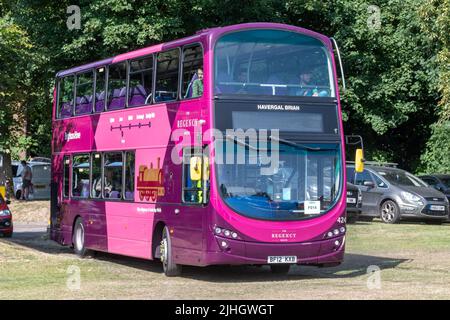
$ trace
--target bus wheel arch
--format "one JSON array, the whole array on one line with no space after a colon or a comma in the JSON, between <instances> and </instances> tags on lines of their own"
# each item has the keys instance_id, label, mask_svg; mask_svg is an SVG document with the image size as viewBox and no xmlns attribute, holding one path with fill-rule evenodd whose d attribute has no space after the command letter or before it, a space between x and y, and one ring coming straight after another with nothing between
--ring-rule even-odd
<instances>
[{"instance_id":1,"label":"bus wheel arch","mask_svg":"<svg viewBox=\"0 0 450 320\"><path fill-rule=\"evenodd\" d=\"M169 227L165 225L162 234L162 239L160 243L160 259L162 263L163 267L164 274L169 277L180 276L182 269L182 265L175 263L172 242L172 238Z\"/></svg>"},{"instance_id":2,"label":"bus wheel arch","mask_svg":"<svg viewBox=\"0 0 450 320\"><path fill-rule=\"evenodd\" d=\"M82 258L91 256L93 255L93 251L88 249L87 248L85 244L86 240L85 242L86 237L85 228L83 218L79 215L77 215L74 219L72 230L72 238L71 236L72 247L74 250L75 254Z\"/></svg>"},{"instance_id":3,"label":"bus wheel arch","mask_svg":"<svg viewBox=\"0 0 450 320\"><path fill-rule=\"evenodd\" d=\"M156 223L156 224L153 231L152 244L152 256L153 260L160 259L160 246L162 239L163 231L165 227L165 223L161 221L160 221Z\"/></svg>"}]
</instances>

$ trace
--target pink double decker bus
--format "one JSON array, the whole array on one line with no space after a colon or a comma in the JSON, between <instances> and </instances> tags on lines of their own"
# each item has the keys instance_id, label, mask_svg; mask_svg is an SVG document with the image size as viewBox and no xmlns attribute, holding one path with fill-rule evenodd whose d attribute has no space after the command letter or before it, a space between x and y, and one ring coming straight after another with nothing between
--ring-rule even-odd
<instances>
[{"instance_id":1,"label":"pink double decker bus","mask_svg":"<svg viewBox=\"0 0 450 320\"><path fill-rule=\"evenodd\" d=\"M183 265L205 266L221 264L236 265L270 265L273 272L288 272L291 265L335 266L342 262L345 248L345 218L346 198L344 141L333 40L320 34L294 26L268 23L252 23L204 30L190 37L133 51L100 61L59 72L56 77L53 112L51 238L61 244L71 246L80 257L94 250L148 259L161 259L166 276L179 275Z\"/></svg>"}]
</instances>

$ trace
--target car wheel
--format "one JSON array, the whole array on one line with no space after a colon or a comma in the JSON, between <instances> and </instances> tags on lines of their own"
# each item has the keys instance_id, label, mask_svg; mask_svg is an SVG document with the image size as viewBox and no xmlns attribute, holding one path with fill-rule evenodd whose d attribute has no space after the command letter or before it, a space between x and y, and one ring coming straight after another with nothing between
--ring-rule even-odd
<instances>
[{"instance_id":1,"label":"car wheel","mask_svg":"<svg viewBox=\"0 0 450 320\"><path fill-rule=\"evenodd\" d=\"M74 251L79 257L83 258L91 255L92 251L86 248L85 243L85 229L82 218L80 216L76 221L74 226L73 237L72 241L73 245Z\"/></svg>"},{"instance_id":2,"label":"car wheel","mask_svg":"<svg viewBox=\"0 0 450 320\"><path fill-rule=\"evenodd\" d=\"M15 196L16 199L19 200L21 199L21 190L17 190Z\"/></svg>"},{"instance_id":3,"label":"car wheel","mask_svg":"<svg viewBox=\"0 0 450 320\"><path fill-rule=\"evenodd\" d=\"M165 275L169 277L178 276L180 275L182 270L182 266L174 262L172 246L170 233L168 227L164 227L160 248L160 257Z\"/></svg>"},{"instance_id":4,"label":"car wheel","mask_svg":"<svg viewBox=\"0 0 450 320\"><path fill-rule=\"evenodd\" d=\"M288 274L288 273L290 269L291 265L287 264L282 264L280 265L270 265L271 271L274 274Z\"/></svg>"},{"instance_id":5,"label":"car wheel","mask_svg":"<svg viewBox=\"0 0 450 320\"><path fill-rule=\"evenodd\" d=\"M399 221L400 215L399 209L397 205L394 201L390 200L386 200L388 201L383 202L380 208L380 215L382 222L393 224Z\"/></svg>"}]
</instances>

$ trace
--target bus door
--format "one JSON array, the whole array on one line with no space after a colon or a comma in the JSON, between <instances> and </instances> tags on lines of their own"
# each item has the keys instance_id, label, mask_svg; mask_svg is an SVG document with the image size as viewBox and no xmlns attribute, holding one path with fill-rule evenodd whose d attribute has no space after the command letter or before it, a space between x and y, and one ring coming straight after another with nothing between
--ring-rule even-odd
<instances>
[{"instance_id":1,"label":"bus door","mask_svg":"<svg viewBox=\"0 0 450 320\"><path fill-rule=\"evenodd\" d=\"M202 148L189 148L183 149L182 180L182 206L178 207L177 217L178 233L176 246L197 250L203 250L203 227L206 221L206 207L209 197L209 159L204 153Z\"/></svg>"}]
</instances>

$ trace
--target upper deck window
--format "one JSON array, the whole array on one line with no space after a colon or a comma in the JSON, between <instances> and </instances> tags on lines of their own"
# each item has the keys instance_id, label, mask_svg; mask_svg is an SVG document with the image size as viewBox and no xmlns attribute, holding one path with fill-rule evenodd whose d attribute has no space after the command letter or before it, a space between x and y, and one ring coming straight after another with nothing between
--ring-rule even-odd
<instances>
[{"instance_id":1,"label":"upper deck window","mask_svg":"<svg viewBox=\"0 0 450 320\"><path fill-rule=\"evenodd\" d=\"M155 103L166 101L176 100L178 95L179 64L179 49L174 49L169 51L163 52L158 54L157 63L156 87L155 92Z\"/></svg>"},{"instance_id":2,"label":"upper deck window","mask_svg":"<svg viewBox=\"0 0 450 320\"><path fill-rule=\"evenodd\" d=\"M126 80L127 78L126 73L127 71L126 62L122 62L109 66L108 83L108 95L107 110L115 110L124 108L126 104Z\"/></svg>"},{"instance_id":3,"label":"upper deck window","mask_svg":"<svg viewBox=\"0 0 450 320\"><path fill-rule=\"evenodd\" d=\"M251 30L236 32L225 35L219 39L215 47L215 70L214 74L215 84L215 94L264 95L331 97L335 96L331 64L328 50L324 44L318 39L303 34L287 31L286 30Z\"/></svg>"},{"instance_id":4,"label":"upper deck window","mask_svg":"<svg viewBox=\"0 0 450 320\"><path fill-rule=\"evenodd\" d=\"M193 98L202 96L203 92L203 54L202 47L198 45L183 48L183 65L182 78L183 76L182 85L182 98L185 99Z\"/></svg>"},{"instance_id":5,"label":"upper deck window","mask_svg":"<svg viewBox=\"0 0 450 320\"><path fill-rule=\"evenodd\" d=\"M94 74L92 70L88 72L77 75L76 94L75 115L87 114L92 112L93 99L94 91Z\"/></svg>"},{"instance_id":6,"label":"upper deck window","mask_svg":"<svg viewBox=\"0 0 450 320\"><path fill-rule=\"evenodd\" d=\"M105 95L106 73L106 67L96 68L96 74L95 95L95 105L94 112L100 112L104 111L105 101Z\"/></svg>"},{"instance_id":7,"label":"upper deck window","mask_svg":"<svg viewBox=\"0 0 450 320\"><path fill-rule=\"evenodd\" d=\"M143 59L133 60L130 63L129 88L129 92L128 103L130 107L142 105L151 103L152 90L153 80L153 56L151 56Z\"/></svg>"},{"instance_id":8,"label":"upper deck window","mask_svg":"<svg viewBox=\"0 0 450 320\"><path fill-rule=\"evenodd\" d=\"M67 76L59 80L58 108L58 118L66 118L72 116L73 111L74 95L74 76Z\"/></svg>"}]
</instances>

